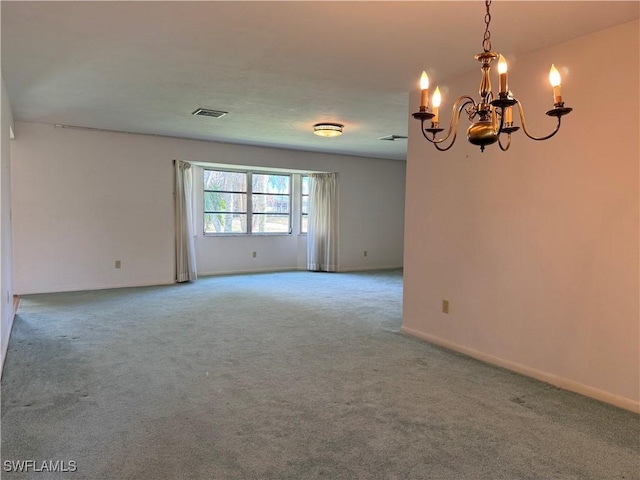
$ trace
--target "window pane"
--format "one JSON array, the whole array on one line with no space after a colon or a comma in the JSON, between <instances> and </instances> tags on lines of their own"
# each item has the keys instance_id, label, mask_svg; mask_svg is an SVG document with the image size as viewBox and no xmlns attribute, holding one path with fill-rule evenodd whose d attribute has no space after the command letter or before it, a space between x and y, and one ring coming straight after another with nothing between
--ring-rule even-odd
<instances>
[{"instance_id":1,"label":"window pane","mask_svg":"<svg viewBox=\"0 0 640 480\"><path fill-rule=\"evenodd\" d=\"M252 217L252 231L255 233L289 233L290 229L289 222L289 215L269 214L254 214Z\"/></svg>"},{"instance_id":2,"label":"window pane","mask_svg":"<svg viewBox=\"0 0 640 480\"><path fill-rule=\"evenodd\" d=\"M290 177L285 175L257 174L252 174L252 187L254 193L290 194Z\"/></svg>"},{"instance_id":3,"label":"window pane","mask_svg":"<svg viewBox=\"0 0 640 480\"><path fill-rule=\"evenodd\" d=\"M246 191L247 183L246 173L242 172L228 172L212 170L204 170L204 190L213 190L232 191L239 192Z\"/></svg>"},{"instance_id":4,"label":"window pane","mask_svg":"<svg viewBox=\"0 0 640 480\"><path fill-rule=\"evenodd\" d=\"M204 212L236 212L245 213L247 209L246 200L247 194L242 194L219 192L204 192Z\"/></svg>"},{"instance_id":5,"label":"window pane","mask_svg":"<svg viewBox=\"0 0 640 480\"><path fill-rule=\"evenodd\" d=\"M254 194L252 197L252 211L255 213L276 213L289 214L289 207L290 197L287 195L278 195Z\"/></svg>"},{"instance_id":6,"label":"window pane","mask_svg":"<svg viewBox=\"0 0 640 480\"><path fill-rule=\"evenodd\" d=\"M302 199L301 210L303 215L306 214L308 214L308 210L309 198L308 196L303 196Z\"/></svg>"},{"instance_id":7,"label":"window pane","mask_svg":"<svg viewBox=\"0 0 640 480\"><path fill-rule=\"evenodd\" d=\"M309 195L309 177L307 176L303 176L301 177L302 185L302 195Z\"/></svg>"},{"instance_id":8,"label":"window pane","mask_svg":"<svg viewBox=\"0 0 640 480\"><path fill-rule=\"evenodd\" d=\"M246 214L241 214L205 213L204 218L204 233L246 233L247 229L247 225Z\"/></svg>"},{"instance_id":9,"label":"window pane","mask_svg":"<svg viewBox=\"0 0 640 480\"><path fill-rule=\"evenodd\" d=\"M307 233L308 231L308 216L305 214L304 214L301 219L301 233Z\"/></svg>"}]
</instances>

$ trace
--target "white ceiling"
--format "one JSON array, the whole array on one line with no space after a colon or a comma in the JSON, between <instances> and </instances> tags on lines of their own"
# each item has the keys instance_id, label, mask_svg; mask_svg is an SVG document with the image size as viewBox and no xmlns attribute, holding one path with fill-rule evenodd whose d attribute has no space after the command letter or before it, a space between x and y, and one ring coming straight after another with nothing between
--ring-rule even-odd
<instances>
[{"instance_id":1,"label":"white ceiling","mask_svg":"<svg viewBox=\"0 0 640 480\"><path fill-rule=\"evenodd\" d=\"M2 72L16 120L78 126L141 133L398 159L405 159L406 141L378 141L379 136L408 133L408 92L416 88L423 68L439 80L478 69L472 56L481 51L485 11L484 2L324 1L82 2L43 2L1 1ZM491 8L493 48L510 58L638 18L640 3L636 1L619 2L575 1L494 1ZM324 139L311 134L312 125L322 120L345 124L344 136ZM190 115L198 106L229 111L221 120Z\"/></svg>"}]
</instances>

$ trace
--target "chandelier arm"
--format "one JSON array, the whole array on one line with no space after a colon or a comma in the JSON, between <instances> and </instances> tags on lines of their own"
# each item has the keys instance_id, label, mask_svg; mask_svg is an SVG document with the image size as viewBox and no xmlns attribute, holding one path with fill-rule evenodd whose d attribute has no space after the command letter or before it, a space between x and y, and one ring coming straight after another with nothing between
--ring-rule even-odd
<instances>
[{"instance_id":1,"label":"chandelier arm","mask_svg":"<svg viewBox=\"0 0 640 480\"><path fill-rule=\"evenodd\" d=\"M476 108L476 104L473 98L466 96L462 96L457 99L453 107L452 112L452 118L450 124L449 130L446 137L437 142L433 142L436 149L440 151L446 151L450 149L455 143L459 127L460 116L462 111L466 105L471 104ZM453 138L450 144L446 147L440 147L437 143L442 143L448 139L452 131L452 128L454 132ZM455 130L453 128L454 122L455 118ZM466 100L465 103L461 101Z\"/></svg>"},{"instance_id":2,"label":"chandelier arm","mask_svg":"<svg viewBox=\"0 0 640 480\"><path fill-rule=\"evenodd\" d=\"M460 96L453 105L451 119L448 131L444 138L436 140L437 139L430 140L436 147L439 151L447 151L455 142L458 131L461 113L465 106L469 104L476 105L475 100L468 96ZM446 142L449 138L453 130L454 135L450 145L445 148L441 148L438 144Z\"/></svg>"},{"instance_id":3,"label":"chandelier arm","mask_svg":"<svg viewBox=\"0 0 640 480\"><path fill-rule=\"evenodd\" d=\"M507 135L508 140L506 146L507 147L503 146L499 135L498 138L498 142L499 146L502 151L507 151L509 148L511 144L511 135L509 132Z\"/></svg>"},{"instance_id":4,"label":"chandelier arm","mask_svg":"<svg viewBox=\"0 0 640 480\"><path fill-rule=\"evenodd\" d=\"M549 139L555 135L559 131L561 124L561 116L557 117L558 121L555 130L551 133L545 136L541 137L537 137L532 135L528 130L526 124L523 106L519 101L516 101L517 104L523 130L528 137L533 140L540 141Z\"/></svg>"},{"instance_id":5,"label":"chandelier arm","mask_svg":"<svg viewBox=\"0 0 640 480\"><path fill-rule=\"evenodd\" d=\"M436 143L434 143L435 148L439 151L446 151L448 150L454 145L455 141L455 134L454 137L451 143L446 147L441 147Z\"/></svg>"},{"instance_id":6,"label":"chandelier arm","mask_svg":"<svg viewBox=\"0 0 640 480\"><path fill-rule=\"evenodd\" d=\"M424 125L425 121L423 118L421 121L421 131L424 138L431 143L435 143L434 139L429 138L427 135L427 129L424 128Z\"/></svg>"}]
</instances>

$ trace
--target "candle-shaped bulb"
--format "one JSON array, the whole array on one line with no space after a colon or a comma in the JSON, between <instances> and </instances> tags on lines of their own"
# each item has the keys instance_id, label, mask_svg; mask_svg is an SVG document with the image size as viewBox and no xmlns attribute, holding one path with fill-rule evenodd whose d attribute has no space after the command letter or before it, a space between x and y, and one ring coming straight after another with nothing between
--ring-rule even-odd
<instances>
[{"instance_id":1,"label":"candle-shaped bulb","mask_svg":"<svg viewBox=\"0 0 640 480\"><path fill-rule=\"evenodd\" d=\"M429 79L427 74L426 71L423 71L421 76L420 83L420 88L423 90L427 90L429 87Z\"/></svg>"},{"instance_id":2,"label":"candle-shaped bulb","mask_svg":"<svg viewBox=\"0 0 640 480\"><path fill-rule=\"evenodd\" d=\"M432 118L432 122L434 123L438 123L439 121L439 109L441 102L441 94L438 86L437 86L432 97L432 101L434 117Z\"/></svg>"},{"instance_id":3,"label":"candle-shaped bulb","mask_svg":"<svg viewBox=\"0 0 640 480\"><path fill-rule=\"evenodd\" d=\"M553 88L554 104L558 104L562 103L561 90L561 77L559 72L556 67L552 64L549 74L549 79L550 83Z\"/></svg>"},{"instance_id":4,"label":"candle-shaped bulb","mask_svg":"<svg viewBox=\"0 0 640 480\"><path fill-rule=\"evenodd\" d=\"M555 66L556 65L552 64L549 75L549 80L552 87L560 86L561 84L561 77L559 72Z\"/></svg>"},{"instance_id":5,"label":"candle-shaped bulb","mask_svg":"<svg viewBox=\"0 0 640 480\"><path fill-rule=\"evenodd\" d=\"M508 66L506 61L502 54L499 55L498 68L498 72L499 74L503 74L508 72Z\"/></svg>"},{"instance_id":6,"label":"candle-shaped bulb","mask_svg":"<svg viewBox=\"0 0 640 480\"><path fill-rule=\"evenodd\" d=\"M439 107L441 103L441 94L438 86L436 88L432 97L432 103L433 107Z\"/></svg>"},{"instance_id":7,"label":"candle-shaped bulb","mask_svg":"<svg viewBox=\"0 0 640 480\"><path fill-rule=\"evenodd\" d=\"M428 105L428 96L429 80L427 75L425 71L423 71L420 81L421 95L421 100L420 107L426 109Z\"/></svg>"},{"instance_id":8,"label":"candle-shaped bulb","mask_svg":"<svg viewBox=\"0 0 640 480\"><path fill-rule=\"evenodd\" d=\"M513 107L509 106L505 108L504 113L505 117L504 118L504 122L510 126L512 125L513 121L513 115L512 108Z\"/></svg>"},{"instance_id":9,"label":"candle-shaped bulb","mask_svg":"<svg viewBox=\"0 0 640 480\"><path fill-rule=\"evenodd\" d=\"M504 110L504 121L507 126L512 126L513 124L513 110L511 106L507 106ZM513 94L511 90L509 90L507 94L507 98L513 99Z\"/></svg>"},{"instance_id":10,"label":"candle-shaped bulb","mask_svg":"<svg viewBox=\"0 0 640 480\"><path fill-rule=\"evenodd\" d=\"M504 57L500 53L498 62L499 84L500 87L499 92L501 94L506 95L508 89L507 82L507 78L508 68L507 63Z\"/></svg>"}]
</instances>

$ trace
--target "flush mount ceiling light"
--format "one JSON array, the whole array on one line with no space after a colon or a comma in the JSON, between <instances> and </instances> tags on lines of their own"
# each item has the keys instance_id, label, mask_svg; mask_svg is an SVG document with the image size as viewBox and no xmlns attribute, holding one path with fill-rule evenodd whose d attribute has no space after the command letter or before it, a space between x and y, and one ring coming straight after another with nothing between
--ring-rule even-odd
<instances>
[{"instance_id":1,"label":"flush mount ceiling light","mask_svg":"<svg viewBox=\"0 0 640 480\"><path fill-rule=\"evenodd\" d=\"M479 103L469 96L460 96L453 105L451 120L445 138L436 139L436 135L444 130L439 124L439 108L442 100L439 88L436 88L432 98L432 109L429 108L429 99L428 95L429 81L427 74L423 72L420 84L421 91L421 100L419 111L412 116L421 122L421 130L424 138L433 144L437 150L446 151L455 143L461 113L464 108L472 125L467 129L467 138L469 142L480 147L482 152L486 146L498 142L500 149L505 152L510 146L512 133L520 129L513 121L513 107L517 105L521 125L526 136L534 140L546 140L554 136L560 128L562 116L571 112L573 108L565 107L560 92L561 78L557 69L552 65L549 78L553 91L554 107L545 114L557 118L556 130L546 136L538 137L532 135L527 128L522 104L513 96L507 85L507 64L502 55L491 50L489 25L491 20L490 10L491 0L486 0L485 29L483 40L483 52L476 55L475 59L482 63L481 69L482 73L479 91L480 97ZM491 88L490 71L490 62L498 58L499 91L496 99ZM507 138L506 146L502 144L501 134L506 134ZM447 147L441 145L448 140L453 132L453 138ZM430 128L425 128L425 123L430 119Z\"/></svg>"},{"instance_id":2,"label":"flush mount ceiling light","mask_svg":"<svg viewBox=\"0 0 640 480\"><path fill-rule=\"evenodd\" d=\"M333 137L338 136L342 134L344 125L336 123L318 123L313 126L315 135L326 137Z\"/></svg>"}]
</instances>

